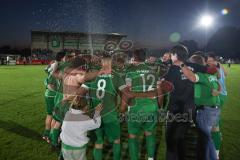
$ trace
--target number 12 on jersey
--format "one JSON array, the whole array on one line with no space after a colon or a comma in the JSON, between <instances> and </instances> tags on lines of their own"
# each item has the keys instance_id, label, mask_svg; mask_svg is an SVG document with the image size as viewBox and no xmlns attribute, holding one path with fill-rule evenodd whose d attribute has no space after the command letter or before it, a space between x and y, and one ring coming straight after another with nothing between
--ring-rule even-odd
<instances>
[{"instance_id":1,"label":"number 12 on jersey","mask_svg":"<svg viewBox=\"0 0 240 160\"><path fill-rule=\"evenodd\" d=\"M141 74L140 76L141 76L143 84L143 92L154 90L154 86L153 88L155 82L155 78L156 79L154 75L152 74L148 74L145 78L145 74ZM150 81L150 85L145 83L147 82L145 81Z\"/></svg>"}]
</instances>

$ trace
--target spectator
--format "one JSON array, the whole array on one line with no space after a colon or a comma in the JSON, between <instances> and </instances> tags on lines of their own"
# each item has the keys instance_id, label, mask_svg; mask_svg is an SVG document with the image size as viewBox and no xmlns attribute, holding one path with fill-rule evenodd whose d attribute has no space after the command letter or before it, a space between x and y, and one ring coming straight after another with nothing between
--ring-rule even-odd
<instances>
[{"instance_id":1,"label":"spectator","mask_svg":"<svg viewBox=\"0 0 240 160\"><path fill-rule=\"evenodd\" d=\"M231 59L230 58L227 62L228 64L229 69L231 66Z\"/></svg>"},{"instance_id":2,"label":"spectator","mask_svg":"<svg viewBox=\"0 0 240 160\"><path fill-rule=\"evenodd\" d=\"M7 57L7 65L9 65L10 61L10 57L8 55Z\"/></svg>"}]
</instances>

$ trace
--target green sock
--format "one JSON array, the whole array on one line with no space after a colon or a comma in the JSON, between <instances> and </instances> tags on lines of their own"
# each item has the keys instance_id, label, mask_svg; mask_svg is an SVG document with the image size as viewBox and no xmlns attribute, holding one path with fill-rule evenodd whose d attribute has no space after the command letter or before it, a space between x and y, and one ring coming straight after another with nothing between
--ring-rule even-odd
<instances>
[{"instance_id":1,"label":"green sock","mask_svg":"<svg viewBox=\"0 0 240 160\"><path fill-rule=\"evenodd\" d=\"M63 158L62 150L60 150L59 157L59 159Z\"/></svg>"},{"instance_id":2,"label":"green sock","mask_svg":"<svg viewBox=\"0 0 240 160\"><path fill-rule=\"evenodd\" d=\"M51 130L50 135L51 144L54 146L57 146L58 144L58 138L60 134L60 129L55 129L55 128Z\"/></svg>"},{"instance_id":3,"label":"green sock","mask_svg":"<svg viewBox=\"0 0 240 160\"><path fill-rule=\"evenodd\" d=\"M139 147L138 140L137 138L129 138L128 143L130 158L132 160L138 160L139 159L138 155L139 151Z\"/></svg>"},{"instance_id":4,"label":"green sock","mask_svg":"<svg viewBox=\"0 0 240 160\"><path fill-rule=\"evenodd\" d=\"M114 143L113 146L113 159L116 160L120 160L121 158L121 147L120 143Z\"/></svg>"},{"instance_id":5,"label":"green sock","mask_svg":"<svg viewBox=\"0 0 240 160\"><path fill-rule=\"evenodd\" d=\"M42 136L45 137L49 137L50 131L50 129L45 129Z\"/></svg>"},{"instance_id":6,"label":"green sock","mask_svg":"<svg viewBox=\"0 0 240 160\"><path fill-rule=\"evenodd\" d=\"M212 134L212 137L216 150L220 150L221 144L221 135L220 131L216 131L218 132L214 132L210 133Z\"/></svg>"},{"instance_id":7,"label":"green sock","mask_svg":"<svg viewBox=\"0 0 240 160\"><path fill-rule=\"evenodd\" d=\"M94 160L102 160L102 149L94 148L93 154Z\"/></svg>"},{"instance_id":8,"label":"green sock","mask_svg":"<svg viewBox=\"0 0 240 160\"><path fill-rule=\"evenodd\" d=\"M155 148L156 147L155 144L155 136L153 135L148 135L150 136L146 136L146 142L147 150L148 158L154 158Z\"/></svg>"}]
</instances>

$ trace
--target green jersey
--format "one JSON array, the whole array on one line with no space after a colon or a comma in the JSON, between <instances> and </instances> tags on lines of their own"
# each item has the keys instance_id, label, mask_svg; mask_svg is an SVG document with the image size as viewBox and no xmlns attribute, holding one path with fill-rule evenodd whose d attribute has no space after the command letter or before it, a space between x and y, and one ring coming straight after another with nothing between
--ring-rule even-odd
<instances>
[{"instance_id":1,"label":"green jersey","mask_svg":"<svg viewBox=\"0 0 240 160\"><path fill-rule=\"evenodd\" d=\"M49 89L48 88L47 86L50 84L51 84L52 80L51 79L51 75L50 75L45 79L44 83L46 88L45 95L47 97L54 97L56 94L56 92Z\"/></svg>"},{"instance_id":2,"label":"green jersey","mask_svg":"<svg viewBox=\"0 0 240 160\"><path fill-rule=\"evenodd\" d=\"M212 90L218 90L219 85L218 82L217 76L208 74L198 73L196 74L197 78L197 82L194 86L195 98L195 104L198 106L202 105L213 106L218 106L220 105L220 101L219 96L212 96Z\"/></svg>"},{"instance_id":3,"label":"green jersey","mask_svg":"<svg viewBox=\"0 0 240 160\"><path fill-rule=\"evenodd\" d=\"M121 79L119 75L115 73L111 74L107 74L98 76L94 81L88 82L81 86L89 90L89 96L91 100L91 105L94 109L99 103L103 103L103 110L101 113L103 122L108 123L106 122L118 121L117 102L118 104L118 90L125 86L123 79Z\"/></svg>"},{"instance_id":4,"label":"green jersey","mask_svg":"<svg viewBox=\"0 0 240 160\"><path fill-rule=\"evenodd\" d=\"M117 67L119 66L113 66L113 72L117 74L124 80L125 79L126 71L126 67L125 66L122 68Z\"/></svg>"},{"instance_id":5,"label":"green jersey","mask_svg":"<svg viewBox=\"0 0 240 160\"><path fill-rule=\"evenodd\" d=\"M45 97L54 97L56 94L56 92L48 89L48 85L51 84L52 84L52 78L51 80L52 77L49 70L49 65L45 70L48 75L46 79L44 80L44 84L46 89L45 93Z\"/></svg>"},{"instance_id":6,"label":"green jersey","mask_svg":"<svg viewBox=\"0 0 240 160\"><path fill-rule=\"evenodd\" d=\"M146 65L153 70L153 71L158 72L159 68L159 64L158 66L157 63L153 63L145 62Z\"/></svg>"},{"instance_id":7,"label":"green jersey","mask_svg":"<svg viewBox=\"0 0 240 160\"><path fill-rule=\"evenodd\" d=\"M152 68L145 64L141 63L142 64L134 65L131 66L127 69L126 74L126 80L127 86L129 82L133 91L136 92L144 92L151 91L155 89L156 89L157 83L158 78L159 80L159 76ZM130 104L134 104L134 107L131 107L131 110L147 112L153 112L157 111L158 107L157 98L135 98L133 102Z\"/></svg>"}]
</instances>

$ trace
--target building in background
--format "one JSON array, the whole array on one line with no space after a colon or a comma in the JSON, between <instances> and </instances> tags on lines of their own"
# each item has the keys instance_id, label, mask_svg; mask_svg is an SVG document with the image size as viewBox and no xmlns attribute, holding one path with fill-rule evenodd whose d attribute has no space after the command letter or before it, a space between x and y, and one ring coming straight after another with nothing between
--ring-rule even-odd
<instances>
[{"instance_id":1,"label":"building in background","mask_svg":"<svg viewBox=\"0 0 240 160\"><path fill-rule=\"evenodd\" d=\"M105 34L97 33L93 33L71 32L61 32L39 31L31 31L31 51L32 55L34 55L38 56L39 54L43 55L50 56L57 52L64 50L74 51L78 52L83 53L93 54L99 51L103 51L105 43L109 41L120 42L122 38L126 37L127 36L122 34L116 33L109 33Z\"/></svg>"}]
</instances>

